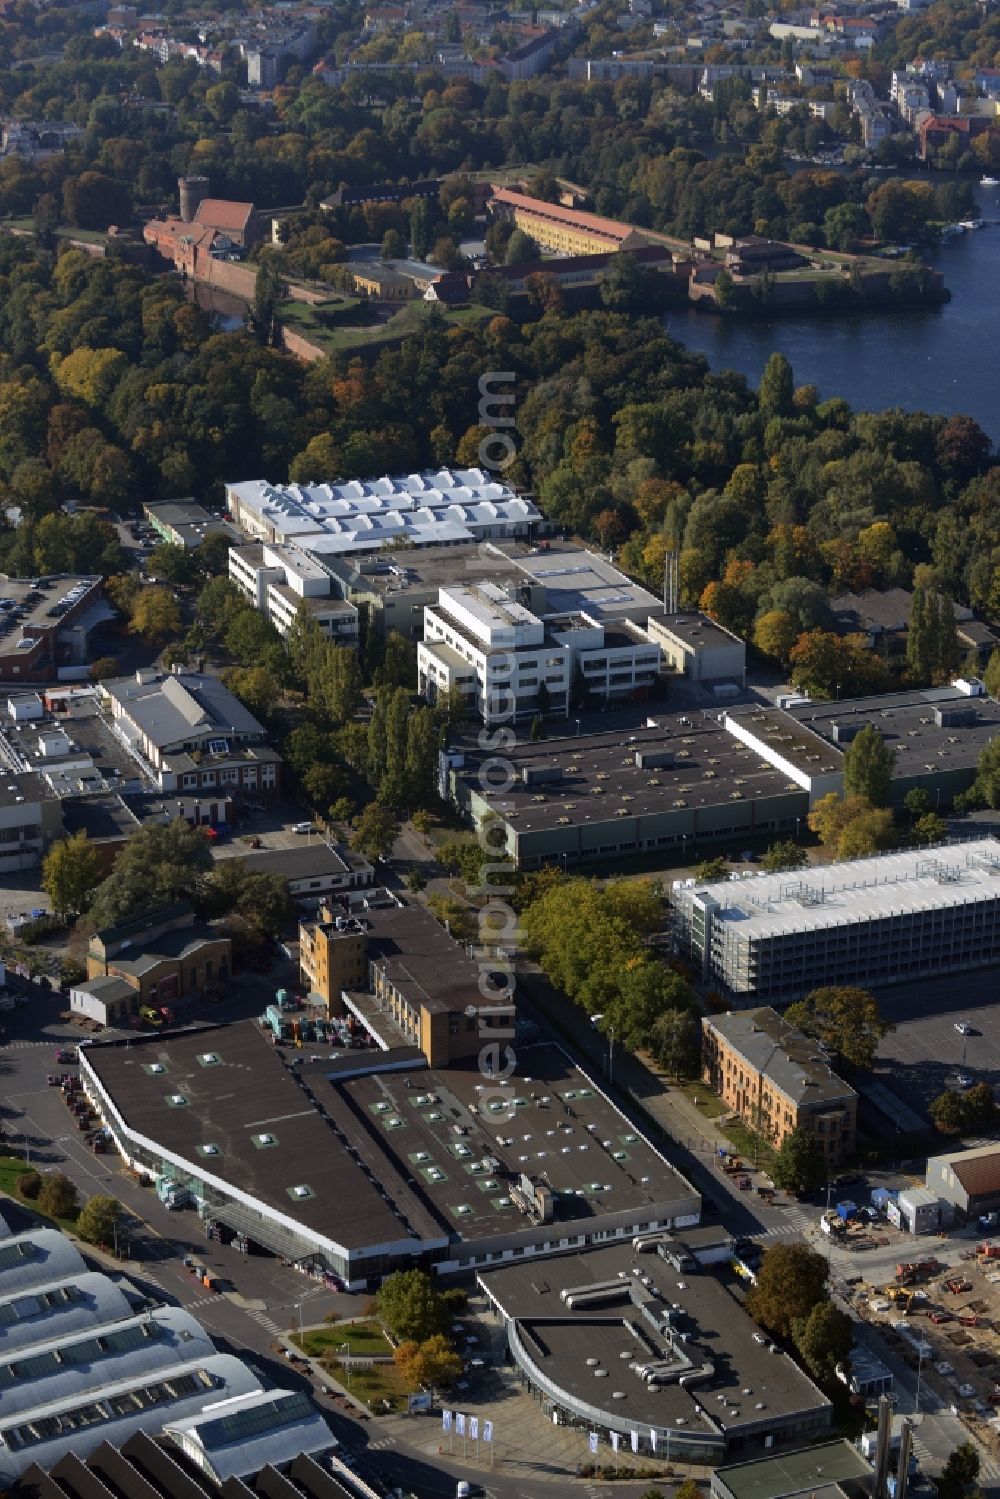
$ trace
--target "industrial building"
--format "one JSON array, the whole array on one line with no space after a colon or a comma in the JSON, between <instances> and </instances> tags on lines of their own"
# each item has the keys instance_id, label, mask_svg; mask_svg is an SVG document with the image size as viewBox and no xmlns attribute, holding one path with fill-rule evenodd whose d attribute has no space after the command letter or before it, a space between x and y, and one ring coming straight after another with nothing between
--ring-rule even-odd
<instances>
[{"instance_id":1,"label":"industrial building","mask_svg":"<svg viewBox=\"0 0 1000 1499\"><path fill-rule=\"evenodd\" d=\"M256 797L273 795L279 788L281 757L266 744L266 730L215 674L176 669L170 674L144 667L131 676L101 682L98 693L109 714L111 726L160 791L194 792L217 789L232 795L249 792Z\"/></svg>"},{"instance_id":2,"label":"industrial building","mask_svg":"<svg viewBox=\"0 0 1000 1499\"><path fill-rule=\"evenodd\" d=\"M269 544L294 542L309 552L324 557L355 553L377 552L394 543L415 546L446 545L498 538L527 537L546 527L535 504L480 469L442 470L436 472L333 483L273 485L263 480L226 484L227 509L243 532L256 541Z\"/></svg>"},{"instance_id":3,"label":"industrial building","mask_svg":"<svg viewBox=\"0 0 1000 1499\"><path fill-rule=\"evenodd\" d=\"M354 604L338 596L330 569L319 559L295 544L253 544L230 547L229 556L229 579L273 625L284 639L302 612L307 614L326 636L335 643L356 647L359 639L359 615Z\"/></svg>"},{"instance_id":4,"label":"industrial building","mask_svg":"<svg viewBox=\"0 0 1000 1499\"><path fill-rule=\"evenodd\" d=\"M538 615L582 613L604 625L627 620L642 627L661 608L657 598L598 555L570 542L505 540L357 556L329 557L327 564L345 598L364 612L371 633L383 639L392 629L415 642L423 638L425 606L437 603L440 588L488 580L503 587L506 593Z\"/></svg>"},{"instance_id":5,"label":"industrial building","mask_svg":"<svg viewBox=\"0 0 1000 1499\"><path fill-rule=\"evenodd\" d=\"M12 1236L4 1223L0 1244L0 1485L5 1493L51 1494L45 1470L69 1462L80 1466L110 1445L160 1435L168 1421L172 1440L182 1447L191 1428L213 1433L212 1421L222 1418L249 1433L250 1413L274 1403L267 1460L278 1468L287 1467L299 1452L328 1453L337 1445L326 1422L304 1396L283 1390L264 1391L258 1379L240 1359L218 1353L206 1330L185 1309L164 1306L151 1310L136 1288L88 1268L77 1248L56 1229L36 1229ZM265 1464L258 1448L251 1466L240 1446L204 1443L210 1458L218 1446L219 1475L255 1472Z\"/></svg>"},{"instance_id":6,"label":"industrial building","mask_svg":"<svg viewBox=\"0 0 1000 1499\"><path fill-rule=\"evenodd\" d=\"M171 1436L155 1438L140 1432L117 1445L107 1442L82 1458L68 1452L46 1469L34 1463L10 1491L10 1499L105 1499L109 1493L120 1499L153 1499L153 1495L180 1499L243 1499L249 1494L265 1499L357 1499L357 1488L351 1483L334 1452L327 1460L303 1450L287 1456L296 1440L306 1435L296 1422L287 1430L267 1426L267 1413L257 1421L258 1432L242 1444L249 1458L259 1460L262 1465L256 1474L249 1470L239 1477L232 1473L219 1484L213 1476L215 1457L211 1450L202 1466L171 1438L186 1431L180 1422L171 1422ZM287 1406L284 1400L270 1412L276 1420ZM246 1403L258 1402L259 1397L249 1396ZM247 1425L251 1424L252 1408L248 1408Z\"/></svg>"},{"instance_id":7,"label":"industrial building","mask_svg":"<svg viewBox=\"0 0 1000 1499\"><path fill-rule=\"evenodd\" d=\"M587 212L569 208L505 188L495 190L488 204L490 217L509 219L543 248L566 254L586 254L605 251L617 251L647 244L648 238L628 224Z\"/></svg>"},{"instance_id":8,"label":"industrial building","mask_svg":"<svg viewBox=\"0 0 1000 1499\"><path fill-rule=\"evenodd\" d=\"M568 867L589 861L659 851L686 856L697 848L726 839L738 842L754 835L787 836L805 827L809 806L808 795L795 781L727 732L714 715L660 714L631 718L628 723L586 732L571 719L567 725L547 724L547 738L538 742L523 741L503 748L506 776L499 783L492 765L496 750L483 748L469 735L441 755L441 790L480 830L489 820L491 849L500 857L499 827L503 829L503 850L517 869L529 869L560 860Z\"/></svg>"},{"instance_id":9,"label":"industrial building","mask_svg":"<svg viewBox=\"0 0 1000 1499\"><path fill-rule=\"evenodd\" d=\"M925 1180L926 1189L955 1217L964 1222L972 1221L982 1215L1000 1210L1000 1145L992 1144L976 1148L948 1152L928 1159Z\"/></svg>"},{"instance_id":10,"label":"industrial building","mask_svg":"<svg viewBox=\"0 0 1000 1499\"><path fill-rule=\"evenodd\" d=\"M701 612L689 611L683 614L653 613L648 620L647 629L650 639L659 645L666 665L696 683L734 683L741 687L745 684L746 664L746 643Z\"/></svg>"},{"instance_id":11,"label":"industrial building","mask_svg":"<svg viewBox=\"0 0 1000 1499\"><path fill-rule=\"evenodd\" d=\"M478 1284L505 1325L510 1355L552 1420L598 1433L603 1451L613 1435L642 1456L717 1466L726 1460L828 1433L832 1424L832 1404L786 1353L761 1334L727 1286L728 1254L719 1265L714 1251L705 1256L680 1233L639 1235L633 1243L598 1248L548 1262L543 1276L532 1265L520 1264L478 1272Z\"/></svg>"},{"instance_id":12,"label":"industrial building","mask_svg":"<svg viewBox=\"0 0 1000 1499\"><path fill-rule=\"evenodd\" d=\"M442 586L436 604L424 607L424 637L417 649L418 690L431 702L451 691L463 692L471 712L487 724L509 722L539 713L568 714L575 691L588 699L608 702L650 697L658 681L660 649L627 620L607 627L583 613L540 617L493 582Z\"/></svg>"},{"instance_id":13,"label":"industrial building","mask_svg":"<svg viewBox=\"0 0 1000 1499\"><path fill-rule=\"evenodd\" d=\"M233 526L213 515L192 498L165 501L148 501L143 506L143 513L163 542L189 549L198 548L209 536L221 535L234 540L238 540L238 534Z\"/></svg>"},{"instance_id":14,"label":"industrial building","mask_svg":"<svg viewBox=\"0 0 1000 1499\"><path fill-rule=\"evenodd\" d=\"M702 1076L724 1103L753 1129L779 1148L790 1133L802 1129L811 1135L830 1168L854 1152L858 1094L834 1072L814 1041L784 1021L774 1010L766 1007L702 1018Z\"/></svg>"},{"instance_id":15,"label":"industrial building","mask_svg":"<svg viewBox=\"0 0 1000 1499\"><path fill-rule=\"evenodd\" d=\"M89 1047L80 1057L85 1088L126 1160L136 1168L177 1181L193 1193L201 1218L298 1264L331 1273L358 1290L397 1268L419 1263L444 1274L508 1260L546 1256L651 1230L697 1225L701 1198L632 1123L566 1055L553 1045L519 1048L517 1078L506 1078L505 1047L497 1042L443 1070L431 1069L414 1049L358 1052L286 1061L254 1021L239 1024Z\"/></svg>"},{"instance_id":16,"label":"industrial building","mask_svg":"<svg viewBox=\"0 0 1000 1499\"><path fill-rule=\"evenodd\" d=\"M877 1493L873 1466L850 1440L840 1439L718 1468L711 1474L710 1499L797 1499L857 1499Z\"/></svg>"},{"instance_id":17,"label":"industrial building","mask_svg":"<svg viewBox=\"0 0 1000 1499\"><path fill-rule=\"evenodd\" d=\"M971 970L1000 962L1000 840L987 838L956 846L933 846L792 872L702 884L692 879L674 882L670 893L685 951L702 978L738 1003L793 1000L821 984L848 984L873 987Z\"/></svg>"},{"instance_id":18,"label":"industrial building","mask_svg":"<svg viewBox=\"0 0 1000 1499\"><path fill-rule=\"evenodd\" d=\"M382 1047L418 1047L431 1067L447 1066L454 1060L477 1055L489 1040L507 1041L512 1037L514 1012L511 1003L486 1004L481 965L453 938L425 907L384 894L355 915L347 915L334 900L320 910L316 919L299 923L301 979L310 996L322 1002L329 1016L353 1014Z\"/></svg>"},{"instance_id":19,"label":"industrial building","mask_svg":"<svg viewBox=\"0 0 1000 1499\"><path fill-rule=\"evenodd\" d=\"M196 921L193 907L186 901L182 901L143 912L92 934L87 949L87 980L71 988L71 1010L103 1024L116 1023L148 1007L169 1018L175 1005L225 988L232 969L232 940L212 926Z\"/></svg>"},{"instance_id":20,"label":"industrial building","mask_svg":"<svg viewBox=\"0 0 1000 1499\"><path fill-rule=\"evenodd\" d=\"M863 727L874 726L896 754L891 787L892 801L900 805L910 789L925 789L938 806L946 806L975 779L980 751L1000 733L1000 704L987 696L980 682L960 680L947 687L920 689L844 701L801 702L786 708L737 708L726 715L726 729L809 791L810 805L830 791L842 792L844 750Z\"/></svg>"}]
</instances>

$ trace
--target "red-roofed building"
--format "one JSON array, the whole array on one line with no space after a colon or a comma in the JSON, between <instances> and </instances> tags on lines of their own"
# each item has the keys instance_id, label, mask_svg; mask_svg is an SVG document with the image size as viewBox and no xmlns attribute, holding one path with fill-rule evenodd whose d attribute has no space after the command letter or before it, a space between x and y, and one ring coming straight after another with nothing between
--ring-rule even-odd
<instances>
[{"instance_id":1,"label":"red-roofed building","mask_svg":"<svg viewBox=\"0 0 1000 1499\"><path fill-rule=\"evenodd\" d=\"M589 213L571 209L507 189L497 189L487 205L492 216L512 218L514 223L543 247L572 255L585 255L637 247L647 243L647 239L630 225Z\"/></svg>"},{"instance_id":2,"label":"red-roofed building","mask_svg":"<svg viewBox=\"0 0 1000 1499\"><path fill-rule=\"evenodd\" d=\"M194 223L202 227L212 229L224 235L234 244L244 249L249 248L261 238L261 226L253 204L213 198L205 198L199 204L194 217Z\"/></svg>"}]
</instances>

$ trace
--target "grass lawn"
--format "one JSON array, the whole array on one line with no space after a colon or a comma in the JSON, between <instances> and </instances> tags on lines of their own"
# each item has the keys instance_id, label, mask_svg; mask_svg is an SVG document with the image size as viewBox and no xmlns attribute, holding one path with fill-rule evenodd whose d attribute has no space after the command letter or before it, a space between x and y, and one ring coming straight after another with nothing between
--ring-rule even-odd
<instances>
[{"instance_id":1,"label":"grass lawn","mask_svg":"<svg viewBox=\"0 0 1000 1499\"><path fill-rule=\"evenodd\" d=\"M292 330L313 342L328 355L351 349L376 346L413 334L426 324L436 310L448 327L479 324L497 315L492 310L478 306L436 309L421 300L408 303L385 322L352 326L348 323L331 325L324 321L323 310L343 312L344 300L340 299L326 304L309 305L297 302L283 302L278 309L278 319Z\"/></svg>"},{"instance_id":2,"label":"grass lawn","mask_svg":"<svg viewBox=\"0 0 1000 1499\"><path fill-rule=\"evenodd\" d=\"M346 1364L332 1360L328 1365L331 1374L343 1385L349 1388L351 1395L377 1413L385 1413L384 1401L388 1401L394 1411L405 1410L409 1389L395 1364L377 1364L367 1368L359 1368L352 1365L349 1376Z\"/></svg>"},{"instance_id":3,"label":"grass lawn","mask_svg":"<svg viewBox=\"0 0 1000 1499\"><path fill-rule=\"evenodd\" d=\"M675 1092L683 1093L691 1103L697 1103L701 1115L707 1120L715 1120L726 1111L725 1106L720 1098L706 1084L691 1080L670 1083Z\"/></svg>"},{"instance_id":4,"label":"grass lawn","mask_svg":"<svg viewBox=\"0 0 1000 1499\"><path fill-rule=\"evenodd\" d=\"M392 1348L380 1325L376 1321L336 1323L324 1328L311 1329L301 1338L296 1334L293 1340L309 1357L322 1357L333 1353L345 1342L349 1343L351 1355L357 1357L392 1356Z\"/></svg>"},{"instance_id":5,"label":"grass lawn","mask_svg":"<svg viewBox=\"0 0 1000 1499\"><path fill-rule=\"evenodd\" d=\"M31 1169L22 1158L7 1156L1 1156L0 1161L0 1192L17 1199L17 1179Z\"/></svg>"},{"instance_id":6,"label":"grass lawn","mask_svg":"<svg viewBox=\"0 0 1000 1499\"><path fill-rule=\"evenodd\" d=\"M737 1153L750 1165L755 1164L769 1174L775 1160L775 1151L766 1143L754 1135L742 1121L735 1120L721 1127L723 1133L732 1143Z\"/></svg>"}]
</instances>

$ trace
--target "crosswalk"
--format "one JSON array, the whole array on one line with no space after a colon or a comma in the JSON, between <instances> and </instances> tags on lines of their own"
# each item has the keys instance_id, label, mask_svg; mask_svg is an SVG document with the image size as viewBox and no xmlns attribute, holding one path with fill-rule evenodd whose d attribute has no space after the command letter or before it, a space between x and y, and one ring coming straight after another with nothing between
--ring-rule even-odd
<instances>
[{"instance_id":1,"label":"crosswalk","mask_svg":"<svg viewBox=\"0 0 1000 1499\"><path fill-rule=\"evenodd\" d=\"M255 1310L245 1310L245 1314L273 1336L278 1336L286 1330L264 1312Z\"/></svg>"},{"instance_id":2,"label":"crosswalk","mask_svg":"<svg viewBox=\"0 0 1000 1499\"><path fill-rule=\"evenodd\" d=\"M368 1443L367 1451L381 1451L394 1446L398 1445L398 1439L393 1435L387 1435Z\"/></svg>"}]
</instances>

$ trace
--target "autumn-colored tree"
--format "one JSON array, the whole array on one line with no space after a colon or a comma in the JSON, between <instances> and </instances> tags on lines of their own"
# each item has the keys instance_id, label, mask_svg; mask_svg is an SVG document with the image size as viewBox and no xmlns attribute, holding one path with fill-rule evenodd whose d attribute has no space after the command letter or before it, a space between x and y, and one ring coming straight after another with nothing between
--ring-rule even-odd
<instances>
[{"instance_id":1,"label":"autumn-colored tree","mask_svg":"<svg viewBox=\"0 0 1000 1499\"><path fill-rule=\"evenodd\" d=\"M800 634L798 622L792 614L782 610L770 610L758 618L753 627L753 644L764 654L786 665Z\"/></svg>"},{"instance_id":2,"label":"autumn-colored tree","mask_svg":"<svg viewBox=\"0 0 1000 1499\"><path fill-rule=\"evenodd\" d=\"M153 645L162 645L179 637L182 625L180 609L171 592L165 588L150 587L139 590L131 603L130 631L141 635Z\"/></svg>"},{"instance_id":3,"label":"autumn-colored tree","mask_svg":"<svg viewBox=\"0 0 1000 1499\"><path fill-rule=\"evenodd\" d=\"M833 849L838 858L863 857L895 845L896 835L891 811L886 808L875 808L862 796L842 797L832 791L818 800L808 815L808 825L826 847Z\"/></svg>"},{"instance_id":4,"label":"autumn-colored tree","mask_svg":"<svg viewBox=\"0 0 1000 1499\"><path fill-rule=\"evenodd\" d=\"M394 1363L411 1389L425 1388L430 1390L432 1397L436 1387L450 1387L460 1376L462 1369L462 1360L444 1335L437 1334L420 1343L410 1341L399 1344L393 1352Z\"/></svg>"},{"instance_id":5,"label":"autumn-colored tree","mask_svg":"<svg viewBox=\"0 0 1000 1499\"><path fill-rule=\"evenodd\" d=\"M765 1251L756 1281L746 1299L747 1310L759 1324L777 1336L788 1337L796 1320L808 1318L814 1307L826 1300L827 1263L825 1258L802 1243L773 1244Z\"/></svg>"}]
</instances>

